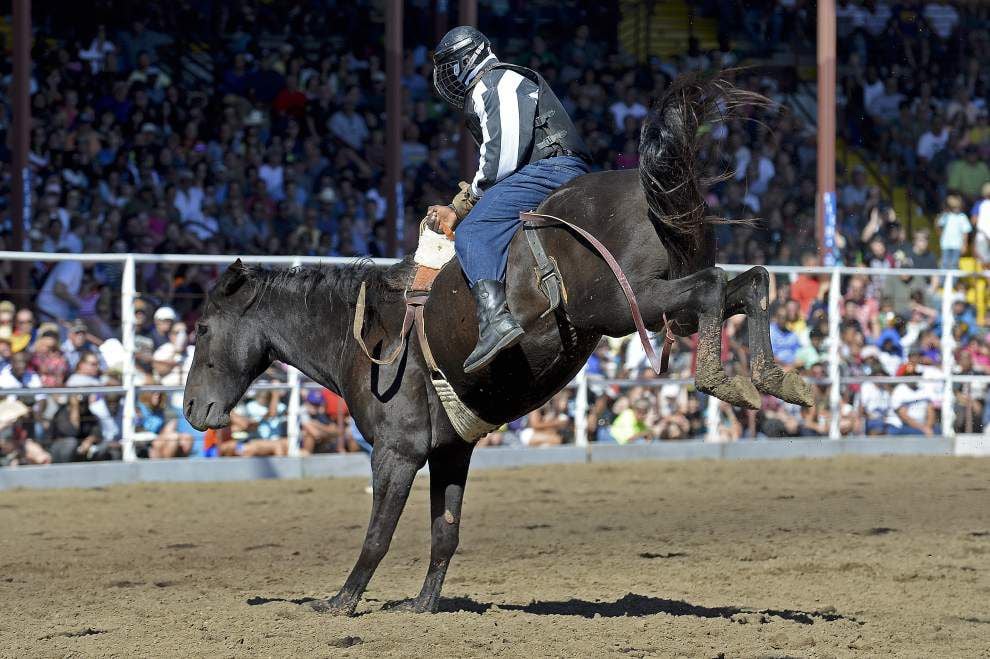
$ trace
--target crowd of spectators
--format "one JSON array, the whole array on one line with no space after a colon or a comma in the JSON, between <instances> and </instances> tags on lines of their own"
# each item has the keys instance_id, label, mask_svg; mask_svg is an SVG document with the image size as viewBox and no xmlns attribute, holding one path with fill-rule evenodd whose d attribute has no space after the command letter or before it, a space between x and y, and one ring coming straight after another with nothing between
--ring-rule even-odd
<instances>
[{"instance_id":1,"label":"crowd of spectators","mask_svg":"<svg viewBox=\"0 0 990 659\"><path fill-rule=\"evenodd\" d=\"M371 3L315 1L292 3L151 3L122 10L103 0L80 16L49 18L33 51L30 226L24 245L12 244L9 207L4 209L0 248L55 252L268 254L329 256L388 255L384 213L384 84L380 20ZM969 251L990 262L990 129L987 122L988 9L978 4L839 0L840 131L846 141L877 156L839 175L840 262L875 267L938 267L930 231L916 226L911 237L876 180L904 181L925 210L936 210L941 263L952 268ZM722 24L719 49L703 53L693 41L683 55L637 63L617 45L617 12L570 2L536 7L520 18L501 3L481 3L483 20L501 58L538 69L557 91L593 154L594 169L636 168L640 124L652 98L682 71L725 67L779 50L780 34L810 34L813 15L803 2L725 3L704 3ZM712 174L729 173L708 193L707 204L718 215L760 223L718 228L720 262L789 265L818 263L814 248L816 128L783 105L745 109L742 116L712 127L707 156ZM0 388L121 384L120 264L32 263L30 284L38 293L30 307L0 302ZM916 277L852 277L842 281L840 364L846 375L924 375L940 369L939 280ZM404 55L401 251L409 251L424 207L449 199L458 181L458 119L430 94L432 21L424 3L407 3L407 49ZM703 437L710 422L706 398L681 385L624 388L594 384L595 377L650 377L639 342L607 339L592 358L588 425L593 441L621 443ZM119 458L122 398L117 394L74 397L51 394L26 405L7 398L0 414L0 454L9 462ZM190 364L198 306L220 271L216 266L148 264L138 266L136 365L140 384L180 385ZM263 390L234 409L230 431L201 435L184 422L175 393L142 393L136 407L141 456L278 455L287 452L286 394ZM828 375L827 277L773 278L771 335L778 361L816 381ZM941 398L936 386L855 384L843 389L838 425L843 434L937 432ZM803 410L768 397L759 413L715 405L719 440L827 434L832 423L827 385L817 383L815 407ZM307 389L302 400L301 446L308 452L358 450L364 443L341 401L330 393ZM573 441L574 395L565 391L544 407L487 438L485 443L543 445ZM990 366L985 332L961 288L954 295L957 371L983 374ZM969 385L957 395L957 426L971 431L983 428L984 389ZM738 316L726 325L724 357L735 373L748 369L747 326ZM756 69L735 73L735 83L783 102L785 83ZM670 377L691 379L692 344L682 339L672 360ZM10 157L2 141L3 199L10 197ZM0 262L0 292L12 289L13 264ZM265 377L284 382L285 370L277 365Z\"/></svg>"}]
</instances>

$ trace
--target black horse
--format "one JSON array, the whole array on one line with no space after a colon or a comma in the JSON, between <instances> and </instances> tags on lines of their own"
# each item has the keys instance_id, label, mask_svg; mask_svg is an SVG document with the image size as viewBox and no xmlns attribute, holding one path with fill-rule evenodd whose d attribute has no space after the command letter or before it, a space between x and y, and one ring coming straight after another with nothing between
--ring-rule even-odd
<instances>
[{"instance_id":1,"label":"black horse","mask_svg":"<svg viewBox=\"0 0 990 659\"><path fill-rule=\"evenodd\" d=\"M228 425L229 412L250 385L274 360L282 360L344 397L362 434L375 444L372 459L374 497L370 523L360 555L344 586L334 597L316 603L317 610L351 614L388 547L417 471L429 462L432 524L432 557L421 593L407 605L415 611L436 611L447 567L458 543L463 492L474 445L459 438L439 400L417 341L410 341L401 359L389 366L376 366L358 348L350 333L360 283L368 284L366 339L380 354L396 342L404 312L402 295L414 268L409 259L384 271L365 264L271 272L233 263L210 292L197 334L195 355L185 390L184 414L199 429ZM681 77L652 109L642 129L640 171L613 171L583 175L555 192L540 207L540 212L566 218L598 237L618 259L635 292L648 328L660 330L665 315L676 335L698 334L696 388L735 405L759 408L761 392L808 406L811 391L797 375L783 372L774 362L769 335L767 270L758 266L731 280L715 265L714 233L702 197L705 184L695 173L705 126L734 108L764 99L734 88L722 77ZM527 332L522 341L477 374L465 375L460 367L478 339L474 302L456 260L438 275L424 313L427 334L436 359L458 396L481 418L494 424L511 421L540 406L574 377L603 336L626 336L635 331L626 301L610 269L589 245L565 227L540 228L547 252L556 259L568 291L562 312L541 317L548 301L535 285L534 260L525 239L518 234L511 244L507 287L509 306ZM722 322L734 313L748 316L752 378L727 377L720 359Z\"/></svg>"}]
</instances>

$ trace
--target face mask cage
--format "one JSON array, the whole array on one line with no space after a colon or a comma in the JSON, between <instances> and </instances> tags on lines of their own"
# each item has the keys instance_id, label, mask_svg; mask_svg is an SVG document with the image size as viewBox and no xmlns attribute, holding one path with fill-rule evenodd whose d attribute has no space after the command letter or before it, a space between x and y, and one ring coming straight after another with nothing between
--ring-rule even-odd
<instances>
[{"instance_id":1,"label":"face mask cage","mask_svg":"<svg viewBox=\"0 0 990 659\"><path fill-rule=\"evenodd\" d=\"M457 109L463 109L465 101L467 88L460 79L461 67L459 60L435 65L433 75L434 88L439 96L448 104Z\"/></svg>"}]
</instances>

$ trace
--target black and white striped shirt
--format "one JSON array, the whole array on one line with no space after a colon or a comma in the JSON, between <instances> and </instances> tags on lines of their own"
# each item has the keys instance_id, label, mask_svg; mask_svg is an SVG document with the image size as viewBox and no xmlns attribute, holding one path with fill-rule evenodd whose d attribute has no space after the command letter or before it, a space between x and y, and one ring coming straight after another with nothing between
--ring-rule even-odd
<instances>
[{"instance_id":1,"label":"black and white striped shirt","mask_svg":"<svg viewBox=\"0 0 990 659\"><path fill-rule=\"evenodd\" d=\"M485 73L473 87L466 109L469 114L474 114L481 128L480 150L478 170L471 184L471 193L479 198L489 188L526 164L531 149L535 131L534 127L539 91L538 85L515 71L497 68Z\"/></svg>"}]
</instances>

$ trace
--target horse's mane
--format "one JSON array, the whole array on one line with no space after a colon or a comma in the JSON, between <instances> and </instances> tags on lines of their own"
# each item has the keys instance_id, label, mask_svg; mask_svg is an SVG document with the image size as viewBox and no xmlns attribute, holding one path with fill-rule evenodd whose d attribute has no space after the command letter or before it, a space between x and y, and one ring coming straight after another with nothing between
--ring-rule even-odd
<instances>
[{"instance_id":1,"label":"horse's mane","mask_svg":"<svg viewBox=\"0 0 990 659\"><path fill-rule=\"evenodd\" d=\"M384 302L400 299L416 267L410 255L394 265L384 268L377 266L369 257L361 258L350 264L306 266L284 269L269 269L259 266L245 266L244 273L248 280L255 287L254 294L256 299L282 293L295 296L301 294L305 300L313 296L333 296L350 304L356 301L361 284L365 283L368 299Z\"/></svg>"}]
</instances>

